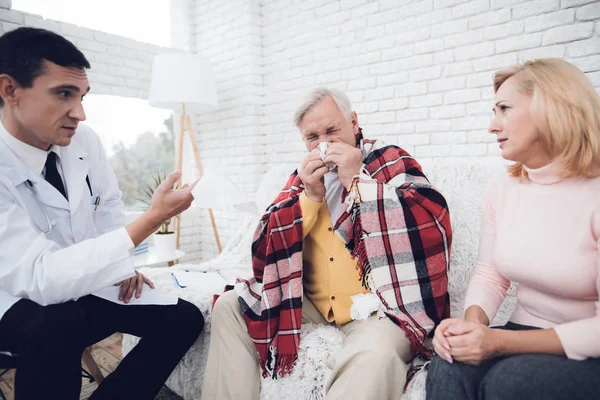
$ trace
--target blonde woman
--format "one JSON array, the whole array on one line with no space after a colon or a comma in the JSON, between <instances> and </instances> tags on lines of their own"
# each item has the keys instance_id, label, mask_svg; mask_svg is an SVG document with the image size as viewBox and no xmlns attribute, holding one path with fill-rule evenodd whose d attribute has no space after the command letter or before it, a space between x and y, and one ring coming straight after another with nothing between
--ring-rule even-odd
<instances>
[{"instance_id":1,"label":"blonde woman","mask_svg":"<svg viewBox=\"0 0 600 400\"><path fill-rule=\"evenodd\" d=\"M493 109L495 115L488 131L496 136L504 158L514 162L505 174L492 182L486 191L478 261L466 297L464 318L444 319L435 332L433 342L437 355L430 366L427 384L427 399L587 399L600 397L600 254L600 98L585 75L570 63L557 59L540 59L500 71L494 77L495 103ZM503 301L511 282L518 283L517 304L508 324L500 329L491 329L489 325Z\"/></svg>"}]
</instances>

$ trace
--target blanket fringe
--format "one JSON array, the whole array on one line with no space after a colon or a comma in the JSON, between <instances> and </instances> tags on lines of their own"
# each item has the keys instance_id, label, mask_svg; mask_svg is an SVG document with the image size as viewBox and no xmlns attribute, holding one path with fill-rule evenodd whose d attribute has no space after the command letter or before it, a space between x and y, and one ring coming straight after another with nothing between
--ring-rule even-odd
<instances>
[{"instance_id":1,"label":"blanket fringe","mask_svg":"<svg viewBox=\"0 0 600 400\"><path fill-rule=\"evenodd\" d=\"M363 237L365 233L362 229L362 226L360 222L360 210L358 206L353 211L352 245L351 256L352 258L357 260L356 268L359 273L359 278L363 287L368 290L371 290L371 266L368 259L366 247Z\"/></svg>"},{"instance_id":2,"label":"blanket fringe","mask_svg":"<svg viewBox=\"0 0 600 400\"><path fill-rule=\"evenodd\" d=\"M404 331L405 335L410 341L411 349L414 354L421 355L428 360L432 358L431 352L424 344L420 339L418 335L415 333L413 328L407 321L400 319L393 315L391 315L393 321Z\"/></svg>"},{"instance_id":3,"label":"blanket fringe","mask_svg":"<svg viewBox=\"0 0 600 400\"><path fill-rule=\"evenodd\" d=\"M366 251L366 247L362 241L356 247L356 254L352 254L353 258L357 258L357 263L356 268L359 273L359 278L363 287L368 290L371 290L371 267L367 257Z\"/></svg>"},{"instance_id":4,"label":"blanket fringe","mask_svg":"<svg viewBox=\"0 0 600 400\"><path fill-rule=\"evenodd\" d=\"M413 361L411 366L407 374L407 377L403 392L406 392L410 384L413 379L419 372L428 370L429 364L432 362L419 354Z\"/></svg>"},{"instance_id":5,"label":"blanket fringe","mask_svg":"<svg viewBox=\"0 0 600 400\"><path fill-rule=\"evenodd\" d=\"M297 359L298 355L297 354L289 354L279 355L277 359L276 367L273 374L274 379L277 377L283 377L290 373Z\"/></svg>"},{"instance_id":6,"label":"blanket fringe","mask_svg":"<svg viewBox=\"0 0 600 400\"><path fill-rule=\"evenodd\" d=\"M274 379L285 376L290 373L297 359L298 355L296 354L276 354L276 349L269 349L266 359L260 359L260 365L263 378L266 378L270 376Z\"/></svg>"}]
</instances>

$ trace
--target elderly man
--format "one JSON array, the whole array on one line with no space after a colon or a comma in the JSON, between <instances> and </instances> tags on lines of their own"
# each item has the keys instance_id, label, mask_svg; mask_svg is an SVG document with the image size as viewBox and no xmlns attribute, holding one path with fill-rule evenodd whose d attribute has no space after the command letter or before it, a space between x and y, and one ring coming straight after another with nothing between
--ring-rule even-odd
<instances>
[{"instance_id":1,"label":"elderly man","mask_svg":"<svg viewBox=\"0 0 600 400\"><path fill-rule=\"evenodd\" d=\"M264 215L257 229L252 247L254 278L238 281L235 290L221 295L213 311L211 343L202 396L206 399L259 399L260 376L284 376L292 369L297 356L302 320L325 324L335 324L346 336L341 350L326 363L333 370L325 388L326 399L399 399L404 388L408 366L416 353L428 353L422 342L442 318L449 316L447 280L452 234L448 209L444 197L429 184L417 162L403 149L363 138L357 115L345 94L334 89L316 89L311 92L295 113L295 121L308 150L300 169L292 174L284 188ZM360 293L370 297L374 306L363 307L353 302ZM352 319L351 315L368 314L365 318Z\"/></svg>"}]
</instances>

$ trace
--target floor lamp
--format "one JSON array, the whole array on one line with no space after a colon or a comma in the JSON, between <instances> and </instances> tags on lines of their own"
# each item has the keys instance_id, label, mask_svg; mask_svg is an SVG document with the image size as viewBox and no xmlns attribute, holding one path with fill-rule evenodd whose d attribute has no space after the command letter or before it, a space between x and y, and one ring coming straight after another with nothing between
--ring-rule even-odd
<instances>
[{"instance_id":1,"label":"floor lamp","mask_svg":"<svg viewBox=\"0 0 600 400\"><path fill-rule=\"evenodd\" d=\"M151 86L149 96L149 104L155 107L171 109L177 112L181 112L176 144L176 169L181 171L183 164L183 145L186 132L189 136L199 177L202 177L204 173L199 153L192 122L188 112L195 113L214 109L217 105L216 86L214 82L211 65L208 59L196 54L186 53L164 53L156 56L153 63ZM218 250L220 254L222 250L212 208L209 208L209 214ZM180 236L180 221L176 218L175 223L177 248L179 248Z\"/></svg>"}]
</instances>

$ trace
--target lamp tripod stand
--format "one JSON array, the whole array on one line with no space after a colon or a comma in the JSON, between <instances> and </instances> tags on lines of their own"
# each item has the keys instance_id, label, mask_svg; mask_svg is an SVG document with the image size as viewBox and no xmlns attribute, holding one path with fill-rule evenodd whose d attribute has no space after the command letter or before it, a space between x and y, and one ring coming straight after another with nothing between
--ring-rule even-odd
<instances>
[{"instance_id":1,"label":"lamp tripod stand","mask_svg":"<svg viewBox=\"0 0 600 400\"><path fill-rule=\"evenodd\" d=\"M191 118L186 112L185 102L182 106L182 112L180 118L180 128L179 128L176 157L176 169L182 172L183 162L183 145L186 131L188 132L193 151L199 178L203 177L203 169L196 140ZM216 224L212 208L209 208L209 214L214 235L219 254L222 252L222 249ZM176 218L175 222L176 226L176 248L179 249L180 239L180 218Z\"/></svg>"}]
</instances>

